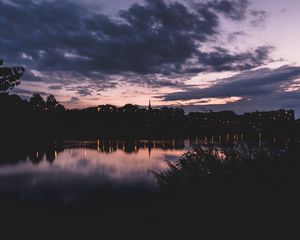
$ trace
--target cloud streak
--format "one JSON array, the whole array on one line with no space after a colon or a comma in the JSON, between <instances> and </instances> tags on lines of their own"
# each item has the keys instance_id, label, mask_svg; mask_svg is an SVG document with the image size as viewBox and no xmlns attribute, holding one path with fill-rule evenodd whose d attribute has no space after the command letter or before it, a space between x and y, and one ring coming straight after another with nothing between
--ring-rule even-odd
<instances>
[{"instance_id":1,"label":"cloud streak","mask_svg":"<svg viewBox=\"0 0 300 240\"><path fill-rule=\"evenodd\" d=\"M161 96L165 101L183 101L198 100L199 104L204 99L215 98L226 99L228 96L237 97L241 99L231 105L226 104L218 106L213 106L217 109L227 109L235 106L241 111L254 111L258 109L262 109L266 110L271 107L274 108L292 108L297 109L299 108L297 103L300 99L300 67L287 65L276 69L262 68L262 69L247 71L229 78L219 79L218 82L207 88L200 89L198 88L186 88L186 90L172 93Z\"/></svg>"}]
</instances>

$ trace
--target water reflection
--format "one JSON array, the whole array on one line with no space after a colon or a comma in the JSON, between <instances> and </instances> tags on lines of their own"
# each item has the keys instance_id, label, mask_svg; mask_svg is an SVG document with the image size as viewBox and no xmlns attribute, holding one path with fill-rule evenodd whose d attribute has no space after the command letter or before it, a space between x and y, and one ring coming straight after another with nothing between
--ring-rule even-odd
<instances>
[{"instance_id":1,"label":"water reflection","mask_svg":"<svg viewBox=\"0 0 300 240\"><path fill-rule=\"evenodd\" d=\"M146 158L151 159L151 154L164 154L164 150L173 151L171 152L181 151L190 146L196 144L210 144L210 143L222 145L223 144L244 142L261 148L263 144L272 142L273 144L284 145L289 144L290 140L288 137L283 137L265 136L259 132L255 133L235 133L219 135L203 136L190 139L148 140L104 140L100 139L88 141L38 141L20 142L16 141L8 143L0 142L0 165L7 163L11 164L29 160L34 164L39 165L42 161L46 161L52 164L55 160L63 158L60 156L63 152L64 158L72 158L72 152L79 149L84 153L82 157L87 157L87 154L91 152L99 153L97 156L101 159L103 155L112 154L114 158L118 158L121 153L131 155L129 156L137 155L142 159ZM66 150L70 150L71 156L66 156Z\"/></svg>"},{"instance_id":2,"label":"water reflection","mask_svg":"<svg viewBox=\"0 0 300 240\"><path fill-rule=\"evenodd\" d=\"M71 199L76 199L94 192L101 192L103 188L108 189L118 189L117 191L125 187L139 186L140 189L156 189L156 182L153 174L149 171L154 171L158 172L167 168L165 161L176 161L182 155L186 148L194 144L205 144L212 143L219 144L234 143L242 141L259 146L263 145L266 142L273 142L273 144L287 144L290 140L286 138L272 137L268 139L260 133L256 133L252 135L245 133L205 136L189 139L151 140L105 140L99 139L88 141L37 141L0 143L1 148L0 153L0 197L11 194L16 195L22 198L44 198L48 199L57 195L68 201Z\"/></svg>"},{"instance_id":3,"label":"water reflection","mask_svg":"<svg viewBox=\"0 0 300 240\"><path fill-rule=\"evenodd\" d=\"M108 140L97 140L89 141L74 141L38 143L29 145L24 143L24 146L14 149L11 145L1 149L0 182L1 180L0 195L11 194L16 195L22 198L47 199L50 197L56 197L64 199L77 199L89 193L93 193L102 188L110 190L124 188L137 188L154 190L156 186L156 182L151 171L160 171L166 169L166 160L171 161L177 160L182 154L187 143L183 140L159 141L154 140L140 141L134 140L130 141Z\"/></svg>"}]
</instances>

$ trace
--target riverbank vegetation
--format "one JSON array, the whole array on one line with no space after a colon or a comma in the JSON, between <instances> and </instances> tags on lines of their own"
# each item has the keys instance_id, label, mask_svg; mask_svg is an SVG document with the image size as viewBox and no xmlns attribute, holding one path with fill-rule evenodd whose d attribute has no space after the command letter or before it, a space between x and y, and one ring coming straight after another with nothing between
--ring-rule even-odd
<instances>
[{"instance_id":1,"label":"riverbank vegetation","mask_svg":"<svg viewBox=\"0 0 300 240\"><path fill-rule=\"evenodd\" d=\"M163 191L172 192L184 192L199 193L208 187L211 188L216 187L220 189L242 189L246 190L267 188L271 189L278 188L298 188L300 181L300 152L299 143L293 143L283 148L270 146L266 147L250 147L246 145L239 144L226 146L208 145L195 145L184 154L178 161L173 162L167 162L168 166L167 170L159 173L155 173L159 186Z\"/></svg>"}]
</instances>

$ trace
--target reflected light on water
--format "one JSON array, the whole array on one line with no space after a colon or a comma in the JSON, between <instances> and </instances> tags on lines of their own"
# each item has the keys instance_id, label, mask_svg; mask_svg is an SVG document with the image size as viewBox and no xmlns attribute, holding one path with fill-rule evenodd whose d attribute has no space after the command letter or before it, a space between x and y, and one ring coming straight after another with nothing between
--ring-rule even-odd
<instances>
[{"instance_id":1,"label":"reflected light on water","mask_svg":"<svg viewBox=\"0 0 300 240\"><path fill-rule=\"evenodd\" d=\"M85 191L93 192L105 185L108 188L138 185L143 188L156 189L157 185L154 175L151 171L159 172L167 169L166 161L177 161L186 149L195 144L219 144L219 145L243 141L243 140L260 147L264 145L266 136L258 132L256 132L251 135L244 133L221 134L202 136L192 139L152 140L108 140L80 141L48 142L38 145L28 145L20 149L10 146L1 149L0 154L0 193L14 191L22 197L35 193L40 193L52 189L56 193L60 188L63 193L67 190L74 194L74 192L81 193ZM279 144L288 144L292 139L282 139L278 137L272 137L267 141ZM226 156L221 149L214 153L222 160L226 160ZM80 190L74 190L77 186Z\"/></svg>"},{"instance_id":2,"label":"reflected light on water","mask_svg":"<svg viewBox=\"0 0 300 240\"><path fill-rule=\"evenodd\" d=\"M23 175L29 175L35 179L35 184L38 184L38 178L43 182L47 177L47 181L55 180L68 181L65 176L69 176L88 179L89 177L95 179L112 181L119 184L134 183L146 183L150 185L155 185L154 175L150 171L158 171L165 170L167 166L165 161L175 161L183 154L184 150L166 149L162 149L154 148L150 149L146 148L138 149L134 146L134 152L130 153L126 152L121 149L113 150L111 146L107 152L100 151L100 145L99 140L95 149L91 149L86 147L80 147L80 143L78 146L66 149L61 152L54 151L54 161L49 162L45 154L37 165L28 158L16 164L5 164L0 167L0 177L11 177ZM36 151L36 159L41 158L42 154Z\"/></svg>"}]
</instances>

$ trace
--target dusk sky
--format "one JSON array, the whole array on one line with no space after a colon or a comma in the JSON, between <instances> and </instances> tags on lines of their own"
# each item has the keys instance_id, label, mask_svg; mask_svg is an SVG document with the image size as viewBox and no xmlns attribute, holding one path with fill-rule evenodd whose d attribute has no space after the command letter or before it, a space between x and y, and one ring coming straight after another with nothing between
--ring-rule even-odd
<instances>
[{"instance_id":1,"label":"dusk sky","mask_svg":"<svg viewBox=\"0 0 300 240\"><path fill-rule=\"evenodd\" d=\"M300 20L300 0L294 0L147 0L16 0L0 0L0 56L7 66L22 65L27 69L21 84L12 91L25 98L29 98L35 92L43 95L54 94L59 101L69 108L74 107L79 108L104 104L112 104L120 106L129 103L147 106L149 99L156 106L166 105L173 106L180 104L186 105L188 110L200 111L200 106L215 110L233 110L239 113L249 111L285 108L296 110L296 116L300 118L300 36L299 32Z\"/></svg>"}]
</instances>

